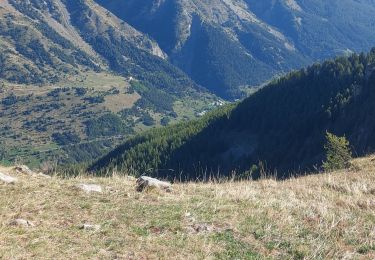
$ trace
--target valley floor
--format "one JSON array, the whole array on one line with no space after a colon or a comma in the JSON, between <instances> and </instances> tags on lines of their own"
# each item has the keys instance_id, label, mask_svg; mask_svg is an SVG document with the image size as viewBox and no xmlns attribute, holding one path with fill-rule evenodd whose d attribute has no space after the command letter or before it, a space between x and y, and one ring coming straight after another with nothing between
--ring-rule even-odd
<instances>
[{"instance_id":1,"label":"valley floor","mask_svg":"<svg viewBox=\"0 0 375 260\"><path fill-rule=\"evenodd\" d=\"M129 177L94 178L82 177L68 179L35 177L17 174L6 168L0 170L19 179L15 184L0 184L0 259L7 259L218 259L343 259L375 259L375 156L355 160L353 170L311 176L279 182L272 180L202 184L198 183L178 184L173 185L173 192L167 193L155 190L143 193L135 192L135 180ZM87 193L76 187L82 183L100 184L103 189L103 193ZM17 225L9 225L14 219L23 219L31 222Z\"/></svg>"}]
</instances>

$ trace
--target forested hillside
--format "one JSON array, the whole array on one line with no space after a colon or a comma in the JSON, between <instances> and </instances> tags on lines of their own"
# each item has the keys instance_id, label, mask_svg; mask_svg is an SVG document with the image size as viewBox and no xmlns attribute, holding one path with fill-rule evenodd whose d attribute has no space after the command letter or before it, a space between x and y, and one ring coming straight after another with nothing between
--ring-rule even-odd
<instances>
[{"instance_id":1,"label":"forested hillside","mask_svg":"<svg viewBox=\"0 0 375 260\"><path fill-rule=\"evenodd\" d=\"M375 48L367 55L363 54L337 58L320 64L316 64L278 79L268 85L233 108L215 112L217 116L209 115L202 120L170 127L145 134L127 142L93 165L92 169L108 170L116 168L121 171L131 171L136 174L142 174L149 169L172 169L168 171L154 170L154 174L170 178L193 179L213 175L228 175L235 171L239 174L246 172L256 177L260 170L275 171L279 177L286 177L291 173L302 173L306 170L319 168L324 158L324 145L326 131L349 138L353 151L357 156L375 150L375 124L373 119L375 108Z\"/></svg>"}]
</instances>

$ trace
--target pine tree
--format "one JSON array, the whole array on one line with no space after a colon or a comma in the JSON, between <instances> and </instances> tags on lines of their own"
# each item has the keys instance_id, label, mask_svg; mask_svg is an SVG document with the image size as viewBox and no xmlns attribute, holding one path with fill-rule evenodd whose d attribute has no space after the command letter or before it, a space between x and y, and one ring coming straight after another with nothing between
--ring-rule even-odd
<instances>
[{"instance_id":1,"label":"pine tree","mask_svg":"<svg viewBox=\"0 0 375 260\"><path fill-rule=\"evenodd\" d=\"M349 142L345 136L339 137L331 133L327 132L326 135L326 143L324 147L326 152L326 160L323 164L323 169L326 171L330 171L347 168L350 166L350 161L352 158L352 154L349 146Z\"/></svg>"}]
</instances>

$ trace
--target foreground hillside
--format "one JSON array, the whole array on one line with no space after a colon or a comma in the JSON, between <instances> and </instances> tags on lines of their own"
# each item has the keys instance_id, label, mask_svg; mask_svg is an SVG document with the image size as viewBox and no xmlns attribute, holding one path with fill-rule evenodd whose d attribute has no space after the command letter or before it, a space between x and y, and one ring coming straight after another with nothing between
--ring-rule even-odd
<instances>
[{"instance_id":1,"label":"foreground hillside","mask_svg":"<svg viewBox=\"0 0 375 260\"><path fill-rule=\"evenodd\" d=\"M270 180L218 183L198 183L174 184L171 194L153 190L142 194L135 191L135 181L127 177L98 178L84 177L63 179L58 177L49 178L20 175L5 169L0 170L17 177L19 182L6 185L0 182L0 258L5 259L37 258L52 259L80 258L117 259L260 259L268 258L283 259L373 259L375 255L375 156L355 160L351 170L311 176L279 182ZM75 186L82 183L99 184L103 187L103 193L85 193ZM14 223L14 219L25 219L28 223ZM94 225L80 228L83 224Z\"/></svg>"}]
</instances>

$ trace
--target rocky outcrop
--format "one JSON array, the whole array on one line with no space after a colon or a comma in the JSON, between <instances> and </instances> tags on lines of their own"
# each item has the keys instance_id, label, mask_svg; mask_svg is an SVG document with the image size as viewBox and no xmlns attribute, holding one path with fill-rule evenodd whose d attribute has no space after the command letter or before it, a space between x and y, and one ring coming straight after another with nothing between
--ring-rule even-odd
<instances>
[{"instance_id":1,"label":"rocky outcrop","mask_svg":"<svg viewBox=\"0 0 375 260\"><path fill-rule=\"evenodd\" d=\"M138 192L142 192L149 189L155 189L162 190L167 192L171 192L172 191L172 187L171 183L163 181L161 181L157 179L145 176L143 176L139 178L136 183L136 189Z\"/></svg>"}]
</instances>

